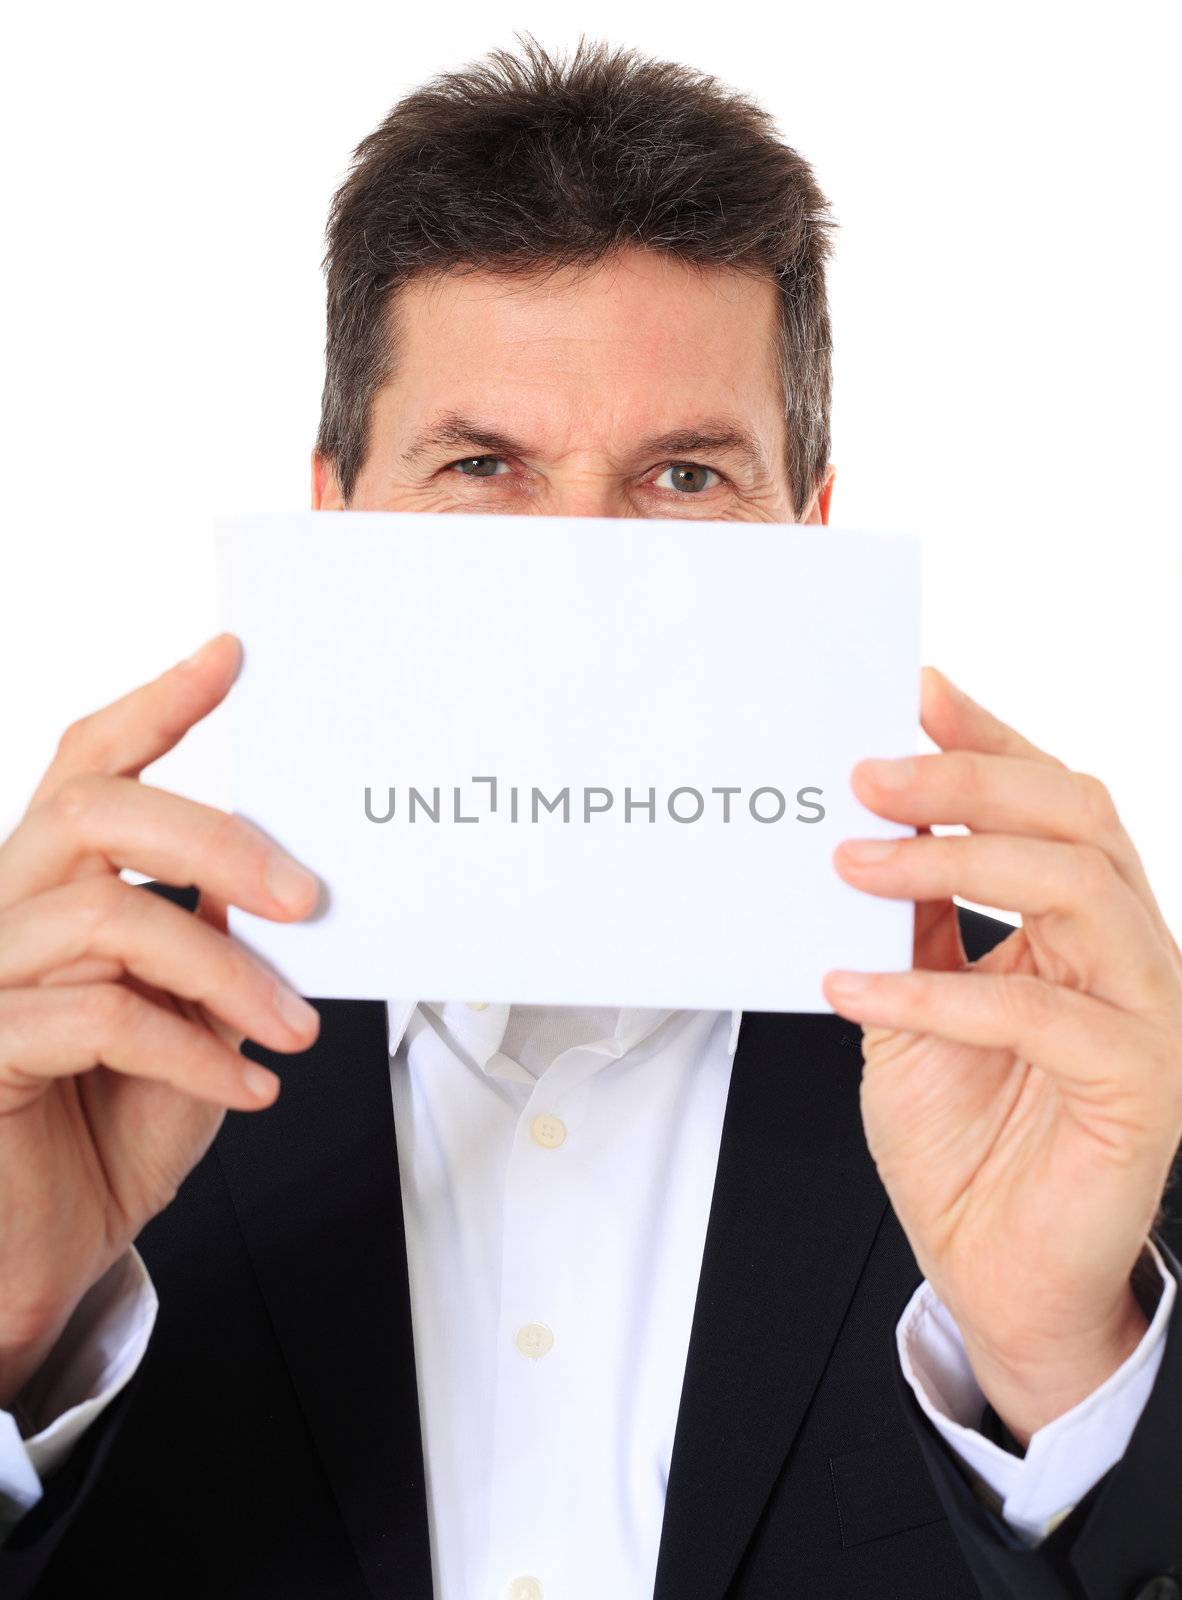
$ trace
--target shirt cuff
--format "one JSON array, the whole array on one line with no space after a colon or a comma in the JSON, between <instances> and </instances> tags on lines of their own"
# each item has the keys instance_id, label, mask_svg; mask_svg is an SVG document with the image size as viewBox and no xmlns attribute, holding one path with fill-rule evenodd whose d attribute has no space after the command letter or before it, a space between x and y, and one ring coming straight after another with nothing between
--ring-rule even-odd
<instances>
[{"instance_id":1,"label":"shirt cuff","mask_svg":"<svg viewBox=\"0 0 1182 1600\"><path fill-rule=\"evenodd\" d=\"M75 1444L130 1380L142 1359L157 1316L158 1300L141 1255L131 1246L82 1298L47 1359L18 1396L11 1411L0 1410L0 1538L41 1499L44 1480L63 1462Z\"/></svg>"},{"instance_id":2,"label":"shirt cuff","mask_svg":"<svg viewBox=\"0 0 1182 1600\"><path fill-rule=\"evenodd\" d=\"M950 1313L925 1279L909 1302L895 1331L901 1368L922 1410L948 1445L995 1497L1004 1520L1032 1547L1047 1535L1122 1456L1157 1377L1177 1286L1152 1240L1146 1243L1162 1280L1162 1291L1147 1331L1136 1349L1094 1392L1031 1435L1024 1457L1014 1456L975 1430L987 1402L974 1376L959 1329Z\"/></svg>"}]
</instances>

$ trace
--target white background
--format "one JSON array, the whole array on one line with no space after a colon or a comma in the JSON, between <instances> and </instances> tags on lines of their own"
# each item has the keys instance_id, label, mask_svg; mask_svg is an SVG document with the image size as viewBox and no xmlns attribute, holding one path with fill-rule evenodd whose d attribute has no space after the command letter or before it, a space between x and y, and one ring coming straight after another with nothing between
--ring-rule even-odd
<instances>
[{"instance_id":1,"label":"white background","mask_svg":"<svg viewBox=\"0 0 1182 1600\"><path fill-rule=\"evenodd\" d=\"M1162 3L946 5L853 0L700 9L645 0L602 0L577 20L594 35L707 69L761 99L816 170L841 225L831 280L836 339L835 523L918 532L926 543L926 656L1046 748L1109 782L1176 930L1182 923L1178 604L1182 589L1176 488L1180 361L1175 6ZM0 634L0 832L14 823L64 724L188 653L213 629L204 545L216 511L305 507L321 379L323 222L355 145L406 89L528 29L553 48L577 37L551 0L416 7L343 0L310 4L26 5L7 26L1 112L7 242L2 261L4 494ZM185 788L184 753L155 769L160 780Z\"/></svg>"}]
</instances>

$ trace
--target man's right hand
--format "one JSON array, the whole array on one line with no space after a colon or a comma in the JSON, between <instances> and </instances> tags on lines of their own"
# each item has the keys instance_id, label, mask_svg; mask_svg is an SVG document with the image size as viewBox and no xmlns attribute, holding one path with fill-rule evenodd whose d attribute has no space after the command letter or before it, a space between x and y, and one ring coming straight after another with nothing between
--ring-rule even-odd
<instances>
[{"instance_id":1,"label":"man's right hand","mask_svg":"<svg viewBox=\"0 0 1182 1600\"><path fill-rule=\"evenodd\" d=\"M238 1054L244 1036L276 1051L301 1051L316 1039L319 1015L225 931L228 903L276 921L298 920L315 909L317 879L244 819L139 783L139 774L223 700L239 670L242 647L225 633L152 682L70 727L20 823L0 848L0 1407L7 1409L52 1348L81 1297L119 1257L149 1219L163 1209L213 1140L226 1109L257 1110L272 1104L280 1087L274 1074ZM195 915L120 878L122 867L201 891Z\"/></svg>"}]
</instances>

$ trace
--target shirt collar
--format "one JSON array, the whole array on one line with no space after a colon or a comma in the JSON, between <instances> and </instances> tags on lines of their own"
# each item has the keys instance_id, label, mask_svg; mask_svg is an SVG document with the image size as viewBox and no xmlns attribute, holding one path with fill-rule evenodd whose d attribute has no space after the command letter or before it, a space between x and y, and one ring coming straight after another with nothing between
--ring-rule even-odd
<instances>
[{"instance_id":1,"label":"shirt collar","mask_svg":"<svg viewBox=\"0 0 1182 1600\"><path fill-rule=\"evenodd\" d=\"M391 1057L396 1054L416 1008L431 1005L435 1013L481 1069L488 1072L490 1063L497 1055L507 1027L510 1009L509 1005L478 1002L429 1002L392 998L387 1001L388 1050ZM612 1059L622 1056L649 1037L675 1012L640 1008L622 1008L613 1037L594 1047ZM741 1010L732 1010L727 1056L734 1056L742 1018ZM515 1075L493 1070L490 1075Z\"/></svg>"}]
</instances>

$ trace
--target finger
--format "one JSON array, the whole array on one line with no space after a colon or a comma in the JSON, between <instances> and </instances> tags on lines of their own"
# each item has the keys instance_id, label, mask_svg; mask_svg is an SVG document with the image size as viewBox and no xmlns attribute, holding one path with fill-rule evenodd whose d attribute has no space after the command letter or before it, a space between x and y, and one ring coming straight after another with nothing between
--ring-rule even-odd
<instances>
[{"instance_id":1,"label":"finger","mask_svg":"<svg viewBox=\"0 0 1182 1600\"><path fill-rule=\"evenodd\" d=\"M960 970L967 962L967 954L965 950L956 906L950 898L943 903L931 901L915 903L913 927L913 967L936 970ZM927 830L921 829L918 834L925 837Z\"/></svg>"},{"instance_id":2,"label":"finger","mask_svg":"<svg viewBox=\"0 0 1182 1600\"><path fill-rule=\"evenodd\" d=\"M92 772L133 776L176 745L188 729L214 709L226 695L240 668L243 653L239 639L226 632L208 641L194 655L103 708L79 719L64 732L53 760L29 805L39 805L71 777Z\"/></svg>"},{"instance_id":3,"label":"finger","mask_svg":"<svg viewBox=\"0 0 1182 1600\"><path fill-rule=\"evenodd\" d=\"M943 901L920 902L916 904L913 938L913 965L920 968L936 970L959 970L967 961L956 906L951 900Z\"/></svg>"},{"instance_id":4,"label":"finger","mask_svg":"<svg viewBox=\"0 0 1182 1600\"><path fill-rule=\"evenodd\" d=\"M83 983L115 981L126 973L118 961L91 956L84 956L78 960L53 970L52 981L56 983ZM227 903L212 895L200 894L193 915L200 918L221 933L228 933ZM103 861L101 876L110 878L111 874L109 865ZM205 1015L199 1007L194 1007L195 1015ZM136 887L143 890L150 886L140 883ZM228 1038L233 1030L224 1029Z\"/></svg>"},{"instance_id":5,"label":"finger","mask_svg":"<svg viewBox=\"0 0 1182 1600\"><path fill-rule=\"evenodd\" d=\"M223 933L228 931L228 902L209 891L202 891L199 897L195 914L215 929Z\"/></svg>"},{"instance_id":6,"label":"finger","mask_svg":"<svg viewBox=\"0 0 1182 1600\"><path fill-rule=\"evenodd\" d=\"M132 1076L164 1082L200 1100L232 1109L255 1110L274 1102L280 1080L264 1067L241 1058L216 1036L179 1015L156 1006L122 983L72 987L11 989L0 991L0 1084L10 1097L37 1094L47 1081L76 1075L99 1065Z\"/></svg>"},{"instance_id":7,"label":"finger","mask_svg":"<svg viewBox=\"0 0 1182 1600\"><path fill-rule=\"evenodd\" d=\"M926 665L921 672L921 723L927 733L943 750L969 749L991 754L1012 756L1060 767L1064 764L1031 742L974 700L936 668Z\"/></svg>"},{"instance_id":8,"label":"finger","mask_svg":"<svg viewBox=\"0 0 1182 1600\"><path fill-rule=\"evenodd\" d=\"M110 876L61 886L0 912L0 988L37 984L59 967L69 967L87 955L117 964L117 977L126 972L154 987L198 1003L236 1030L274 1050L306 1050L319 1029L319 1014L240 945L169 902Z\"/></svg>"},{"instance_id":9,"label":"finger","mask_svg":"<svg viewBox=\"0 0 1182 1600\"><path fill-rule=\"evenodd\" d=\"M1151 909L1158 923L1163 921L1138 856L1106 788L1098 779L1057 765L973 751L956 751L891 760L867 760L856 764L850 782L857 798L876 814L920 827L963 824L978 832L1003 833L1090 844L1104 851L1127 883Z\"/></svg>"},{"instance_id":10,"label":"finger","mask_svg":"<svg viewBox=\"0 0 1182 1600\"><path fill-rule=\"evenodd\" d=\"M65 984L75 984L116 981L126 974L120 961L87 955L75 961L53 969L52 977L41 980ZM223 935L228 932L227 906L225 901L208 894L201 894L193 915L200 918ZM242 1034L211 1018L209 1023L230 1038L242 1039ZM112 873L107 863L99 862L102 878L110 879ZM194 1007L194 1015L209 1017L200 1007Z\"/></svg>"},{"instance_id":11,"label":"finger","mask_svg":"<svg viewBox=\"0 0 1182 1600\"><path fill-rule=\"evenodd\" d=\"M851 973L834 971L825 975L822 989L837 1013L864 1026L928 1034L973 1046L1007 1049L1082 1092L1091 1089L1109 1099L1124 1069L1129 1093L1147 1088L1152 1077L1170 1070L1158 1032L1145 1020L1120 1010L1099 999L1029 976L964 972Z\"/></svg>"},{"instance_id":12,"label":"finger","mask_svg":"<svg viewBox=\"0 0 1182 1600\"><path fill-rule=\"evenodd\" d=\"M306 917L318 901L319 885L316 877L245 819L124 777L89 774L68 779L45 803L30 812L0 849L0 908L51 889L69 878L75 862L99 854L116 869L130 868L168 883L195 884L233 904L276 921Z\"/></svg>"},{"instance_id":13,"label":"finger","mask_svg":"<svg viewBox=\"0 0 1182 1600\"><path fill-rule=\"evenodd\" d=\"M843 879L867 893L894 899L946 902L954 895L1021 913L1045 975L1123 1006L1152 1007L1176 1000L1180 988L1170 953L1154 920L1109 859L1097 847L998 834L919 837L894 840L846 840L836 847L833 861Z\"/></svg>"}]
</instances>

